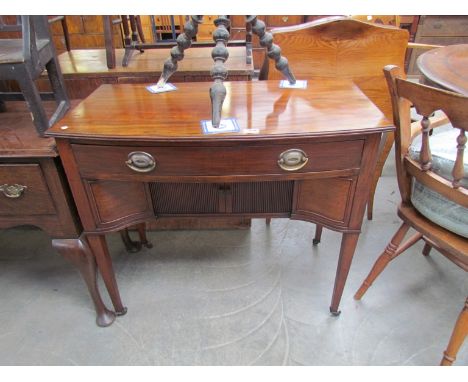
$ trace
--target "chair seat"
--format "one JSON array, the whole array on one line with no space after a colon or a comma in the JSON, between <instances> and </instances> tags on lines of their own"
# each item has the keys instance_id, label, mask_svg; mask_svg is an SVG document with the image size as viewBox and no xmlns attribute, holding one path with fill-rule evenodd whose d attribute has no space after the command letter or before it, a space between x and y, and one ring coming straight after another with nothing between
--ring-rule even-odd
<instances>
[{"instance_id":1,"label":"chair seat","mask_svg":"<svg viewBox=\"0 0 468 382\"><path fill-rule=\"evenodd\" d=\"M430 220L448 230L464 237L468 239L468 209L446 198L442 195L424 185L416 180L413 180L411 199L413 206L423 215Z\"/></svg>"},{"instance_id":2,"label":"chair seat","mask_svg":"<svg viewBox=\"0 0 468 382\"><path fill-rule=\"evenodd\" d=\"M466 271L468 271L468 240L463 237L443 228L424 217L412 206L400 204L398 208L398 216L407 223L423 234L427 238L446 256Z\"/></svg>"},{"instance_id":3,"label":"chair seat","mask_svg":"<svg viewBox=\"0 0 468 382\"><path fill-rule=\"evenodd\" d=\"M463 237L468 238L468 209L448 199L442 195L427 187L416 180L413 180L411 199L414 207L422 214L435 223ZM436 130L434 134L430 139L432 158L432 171L449 181L453 179L452 172L457 152L457 137L459 132L448 124L447 128L443 127ZM421 136L419 135L413 141L409 149L409 156L415 160L419 159L421 144ZM468 189L468 157L464 156L464 164L465 176L461 181L461 186Z\"/></svg>"},{"instance_id":4,"label":"chair seat","mask_svg":"<svg viewBox=\"0 0 468 382\"><path fill-rule=\"evenodd\" d=\"M0 64L11 64L20 63L24 62L23 49L23 41L19 39L2 39L0 42ZM42 39L36 41L37 50L40 51L48 44L48 40Z\"/></svg>"}]
</instances>

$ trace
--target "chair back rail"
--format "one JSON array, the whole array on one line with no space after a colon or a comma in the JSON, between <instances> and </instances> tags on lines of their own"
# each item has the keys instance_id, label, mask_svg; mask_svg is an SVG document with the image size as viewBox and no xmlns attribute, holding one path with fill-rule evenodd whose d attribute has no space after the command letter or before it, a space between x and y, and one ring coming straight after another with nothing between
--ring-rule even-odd
<instances>
[{"instance_id":1,"label":"chair back rail","mask_svg":"<svg viewBox=\"0 0 468 382\"><path fill-rule=\"evenodd\" d=\"M464 176L464 153L467 139L466 134L468 127L468 97L458 94L401 79L401 71L397 66L385 66L384 72L387 79L396 115L394 117L396 127L395 138L395 147L397 155L397 174L401 193L404 202L410 202L411 177L415 178L421 183L456 203L468 208L468 190L460 184ZM452 143L457 147L456 156L452 170L452 180L447 180L432 171L431 133L433 129L429 117L439 110L445 114L452 127L459 130L456 141ZM420 123L421 144L419 160L410 159L408 151L412 139L411 130L411 123L409 119L409 108L412 104L417 112L423 117Z\"/></svg>"}]
</instances>

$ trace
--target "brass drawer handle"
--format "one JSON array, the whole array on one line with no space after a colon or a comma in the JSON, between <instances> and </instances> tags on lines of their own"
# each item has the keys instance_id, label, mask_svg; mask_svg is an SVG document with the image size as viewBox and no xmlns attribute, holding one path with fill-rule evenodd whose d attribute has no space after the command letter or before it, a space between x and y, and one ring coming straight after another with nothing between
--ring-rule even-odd
<instances>
[{"instance_id":1,"label":"brass drawer handle","mask_svg":"<svg viewBox=\"0 0 468 382\"><path fill-rule=\"evenodd\" d=\"M289 17L287 16L283 16L282 19L282 21L286 23L287 21L288 23Z\"/></svg>"},{"instance_id":2,"label":"brass drawer handle","mask_svg":"<svg viewBox=\"0 0 468 382\"><path fill-rule=\"evenodd\" d=\"M5 196L9 198L18 198L22 195L24 190L27 189L27 186L19 185L20 184L7 185L9 184L4 184L0 186L0 191L2 191Z\"/></svg>"},{"instance_id":3,"label":"brass drawer handle","mask_svg":"<svg viewBox=\"0 0 468 382\"><path fill-rule=\"evenodd\" d=\"M145 152L141 152L132 152L128 154L128 160L124 163L131 169L137 172L141 172L143 173L152 171L156 167L156 163L152 155Z\"/></svg>"},{"instance_id":4,"label":"brass drawer handle","mask_svg":"<svg viewBox=\"0 0 468 382\"><path fill-rule=\"evenodd\" d=\"M296 171L304 167L308 163L308 158L305 152L299 149L290 149L280 154L278 161L279 167L286 171Z\"/></svg>"}]
</instances>

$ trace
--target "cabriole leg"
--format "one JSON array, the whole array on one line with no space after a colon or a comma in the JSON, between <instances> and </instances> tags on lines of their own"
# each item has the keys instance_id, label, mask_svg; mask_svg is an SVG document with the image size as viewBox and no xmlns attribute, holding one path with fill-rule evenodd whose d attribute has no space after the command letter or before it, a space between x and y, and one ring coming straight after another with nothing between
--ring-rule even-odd
<instances>
[{"instance_id":1,"label":"cabriole leg","mask_svg":"<svg viewBox=\"0 0 468 382\"><path fill-rule=\"evenodd\" d=\"M111 325L115 319L115 314L105 307L98 289L97 280L97 269L95 259L87 243L80 238L76 239L56 239L52 240L52 245L59 253L62 256L68 260L77 267L81 275L87 286L95 307L96 313L97 315L96 322L98 326L105 327Z\"/></svg>"}]
</instances>

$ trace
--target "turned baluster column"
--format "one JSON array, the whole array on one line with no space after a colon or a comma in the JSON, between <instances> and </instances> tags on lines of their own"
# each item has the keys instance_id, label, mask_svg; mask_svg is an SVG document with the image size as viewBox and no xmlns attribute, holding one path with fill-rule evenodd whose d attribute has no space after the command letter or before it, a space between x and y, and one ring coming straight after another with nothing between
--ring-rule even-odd
<instances>
[{"instance_id":1,"label":"turned baluster column","mask_svg":"<svg viewBox=\"0 0 468 382\"><path fill-rule=\"evenodd\" d=\"M184 26L184 32L177 37L176 41L177 45L172 48L170 52L171 57L166 60L159 80L157 84L158 87L162 87L165 85L172 74L175 73L178 67L178 61L181 61L184 57L184 50L190 47L193 37L195 37L198 31L198 26L201 22L202 24L203 16L191 16L188 22Z\"/></svg>"},{"instance_id":2,"label":"turned baluster column","mask_svg":"<svg viewBox=\"0 0 468 382\"><path fill-rule=\"evenodd\" d=\"M428 117L425 115L421 121L422 131L422 138L420 156L420 161L421 167L423 171L427 171L431 169L432 165L432 156L429 143L429 137L431 130L430 122Z\"/></svg>"},{"instance_id":3,"label":"turned baluster column","mask_svg":"<svg viewBox=\"0 0 468 382\"><path fill-rule=\"evenodd\" d=\"M252 32L258 36L260 40L260 46L267 48L267 56L275 61L275 68L282 73L284 77L288 80L290 84L295 84L296 80L294 76L289 67L288 61L285 57L281 55L281 48L277 45L273 43L273 37L272 33L266 31L266 26L264 22L257 19L257 16L251 15L247 15L246 18L246 22L252 24Z\"/></svg>"},{"instance_id":4,"label":"turned baluster column","mask_svg":"<svg viewBox=\"0 0 468 382\"><path fill-rule=\"evenodd\" d=\"M460 183L464 176L464 153L465 147L467 140L464 129L461 129L459 136L457 138L457 154L452 173L453 177L453 181L452 184L454 188L459 188L461 184Z\"/></svg>"},{"instance_id":5,"label":"turned baluster column","mask_svg":"<svg viewBox=\"0 0 468 382\"><path fill-rule=\"evenodd\" d=\"M226 96L226 89L223 82L227 77L228 72L224 64L228 58L229 54L227 47L227 43L229 39L230 35L228 30L230 22L227 16L221 16L214 21L217 28L213 34L213 39L216 44L212 51L212 57L215 63L211 71L212 78L214 79L214 82L210 89L210 95L212 106L212 123L213 127L218 128L221 120L221 112L223 103Z\"/></svg>"}]
</instances>

